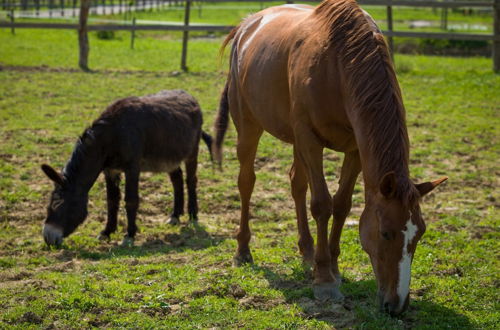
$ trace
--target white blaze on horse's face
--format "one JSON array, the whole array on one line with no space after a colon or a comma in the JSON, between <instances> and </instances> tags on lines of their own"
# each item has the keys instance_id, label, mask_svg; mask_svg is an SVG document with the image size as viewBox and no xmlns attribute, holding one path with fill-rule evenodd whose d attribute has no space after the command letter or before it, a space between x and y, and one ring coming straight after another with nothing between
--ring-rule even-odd
<instances>
[{"instance_id":1,"label":"white blaze on horse's face","mask_svg":"<svg viewBox=\"0 0 500 330\"><path fill-rule=\"evenodd\" d=\"M403 238L402 256L399 265L399 277L398 281L397 292L399 299L399 309L402 309L408 295L410 282L411 272L412 254L408 252L408 249L416 235L419 228L412 222L412 217L410 212L410 216L406 223L406 229L402 231L404 237Z\"/></svg>"}]
</instances>

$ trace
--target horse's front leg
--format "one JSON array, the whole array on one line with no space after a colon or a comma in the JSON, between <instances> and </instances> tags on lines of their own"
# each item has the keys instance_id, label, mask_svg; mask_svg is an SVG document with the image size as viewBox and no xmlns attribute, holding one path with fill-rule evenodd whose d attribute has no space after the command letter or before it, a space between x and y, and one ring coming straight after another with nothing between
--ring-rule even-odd
<instances>
[{"instance_id":1,"label":"horse's front leg","mask_svg":"<svg viewBox=\"0 0 500 330\"><path fill-rule=\"evenodd\" d=\"M120 173L116 171L108 170L104 170L106 184L107 202L107 222L104 230L100 233L99 238L101 240L110 240L110 234L116 231L117 225L117 218L121 196L120 195L120 190L119 186L120 182Z\"/></svg>"},{"instance_id":2,"label":"horse's front leg","mask_svg":"<svg viewBox=\"0 0 500 330\"><path fill-rule=\"evenodd\" d=\"M139 204L139 197L138 188L139 182L140 172L138 167L134 167L125 171L125 176L126 180L125 185L125 202L127 217L127 233L124 238L122 245L127 246L131 246L134 242L134 238L137 231L136 221L136 217Z\"/></svg>"},{"instance_id":3,"label":"horse's front leg","mask_svg":"<svg viewBox=\"0 0 500 330\"><path fill-rule=\"evenodd\" d=\"M179 217L183 214L184 210L184 195L183 176L181 168L179 168L170 173L169 174L171 182L173 186L174 194L174 209L167 222L167 224L176 225L180 223Z\"/></svg>"},{"instance_id":4,"label":"horse's front leg","mask_svg":"<svg viewBox=\"0 0 500 330\"><path fill-rule=\"evenodd\" d=\"M338 263L338 257L340 254L340 238L345 220L351 209L352 196L356 180L361 170L361 165L358 150L345 154L340 177L338 190L333 199L333 223L329 240L329 244L332 263L332 271L336 278L340 284L341 278Z\"/></svg>"},{"instance_id":5,"label":"horse's front leg","mask_svg":"<svg viewBox=\"0 0 500 330\"><path fill-rule=\"evenodd\" d=\"M323 301L326 300L341 300L343 296L340 291L338 283L332 273L331 266L331 257L328 242L328 223L331 216L332 208L332 200L327 187L323 172L323 148L321 142L307 125L300 121L295 128L295 144L298 154L305 166L308 176L309 183L311 190L311 213L317 224L317 243L314 258L314 276L313 289L316 299Z\"/></svg>"}]
</instances>

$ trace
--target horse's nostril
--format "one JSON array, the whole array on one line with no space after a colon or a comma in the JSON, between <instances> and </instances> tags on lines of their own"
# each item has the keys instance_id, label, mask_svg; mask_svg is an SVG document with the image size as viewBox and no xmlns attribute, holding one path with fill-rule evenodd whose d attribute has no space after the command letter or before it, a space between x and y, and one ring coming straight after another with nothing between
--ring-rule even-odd
<instances>
[{"instance_id":1,"label":"horse's nostril","mask_svg":"<svg viewBox=\"0 0 500 330\"><path fill-rule=\"evenodd\" d=\"M385 302L383 306L385 312L390 312L390 304L387 302Z\"/></svg>"}]
</instances>

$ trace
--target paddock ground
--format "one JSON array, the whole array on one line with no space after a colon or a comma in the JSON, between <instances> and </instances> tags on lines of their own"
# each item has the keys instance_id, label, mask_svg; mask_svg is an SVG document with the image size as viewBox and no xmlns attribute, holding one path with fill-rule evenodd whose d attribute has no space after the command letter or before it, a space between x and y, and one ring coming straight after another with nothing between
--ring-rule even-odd
<instances>
[{"instance_id":1,"label":"paddock ground","mask_svg":"<svg viewBox=\"0 0 500 330\"><path fill-rule=\"evenodd\" d=\"M92 33L90 63L95 72L87 75L76 70L76 35L68 31L18 31L16 37L0 30L0 250L0 328L80 328L84 327L193 328L417 328L496 328L499 323L499 178L500 76L491 73L491 60L486 58L456 58L396 55L398 77L404 94L411 144L411 177L419 182L447 175L450 179L421 203L428 228L416 252L412 273L410 310L397 319L378 313L375 299L376 287L369 260L359 245L357 222L363 207L363 184L359 179L353 199L353 210L342 238L341 270L345 279L342 289L347 298L343 305L320 305L313 301L310 270L302 266L296 246L297 238L293 204L289 191L288 172L291 162L291 148L266 135L262 138L256 163L257 181L252 201L252 250L256 264L234 269L230 262L236 246L233 236L239 216L239 199L236 185L235 130L231 127L226 138L224 172L213 171L205 146L201 147L199 173L200 223L196 226L187 224L184 216L182 226L174 227L164 224L172 205L172 188L166 175L143 175L141 179L141 204L138 219L140 230L134 248L119 247L123 233L124 211L120 212L120 226L110 243L99 242L96 238L106 219L104 182L101 176L91 191L88 220L58 250L46 248L40 233L52 185L38 167L44 162L61 168L67 160L77 137L110 102L120 97L153 93L163 89L184 88L198 99L204 111L204 130L210 130L226 75L226 64L220 65L216 55L221 39L199 39L190 43L189 73L178 73L180 47L176 36L148 35L136 40L136 50L129 50L127 34L108 41L99 40ZM325 171L331 192L336 190L342 155L327 150L325 154Z\"/></svg>"}]
</instances>

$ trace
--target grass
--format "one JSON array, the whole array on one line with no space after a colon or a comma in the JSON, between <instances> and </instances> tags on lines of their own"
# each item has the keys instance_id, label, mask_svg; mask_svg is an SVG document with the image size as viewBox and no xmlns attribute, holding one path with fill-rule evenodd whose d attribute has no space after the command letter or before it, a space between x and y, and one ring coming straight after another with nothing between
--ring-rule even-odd
<instances>
[{"instance_id":1,"label":"grass","mask_svg":"<svg viewBox=\"0 0 500 330\"><path fill-rule=\"evenodd\" d=\"M190 43L189 58L190 73L178 73L180 48L177 35L146 34L136 41L136 50L130 50L127 34L119 34L116 40L102 41L91 34L90 65L96 72L89 74L76 71L76 34L68 31L18 30L16 37L1 31L0 63L0 159L0 328L73 328L96 327L157 328L366 328L417 329L460 328L495 329L500 321L498 300L499 268L499 133L500 76L491 73L491 60L484 58L454 58L396 55L398 73L408 113L408 124L411 141L411 175L417 182L447 175L451 178L423 201L422 206L428 229L417 250L412 273L410 310L397 319L378 313L375 298L376 286L367 255L361 250L356 226L346 226L342 239L341 270L347 282L341 287L348 300L344 305L319 305L312 298L310 270L302 266L296 246L297 237L294 213L287 174L291 161L291 147L266 135L262 138L256 163L257 182L252 201L252 250L256 264L239 268L232 268L231 260L236 244L233 235L239 216L239 200L236 184L235 131L231 128L226 139L224 172L213 172L206 149L202 147L199 170L200 223L175 227L164 224L172 203L172 189L165 175L143 175L141 182L140 231L135 248L119 247L123 231L113 235L110 244L95 239L106 221L104 179L99 179L91 191L88 220L58 250L46 248L40 234L51 184L38 167L44 161L60 168L68 158L76 138L111 101L124 96L153 93L161 89L183 88L195 96L204 110L206 130L210 130L225 77L226 64L219 66L216 56L221 39L197 40ZM331 191L336 190L341 156L328 150L325 154L325 170ZM351 220L357 220L363 207L363 187L360 179L355 190ZM119 230L123 230L124 213L121 209Z\"/></svg>"}]
</instances>

